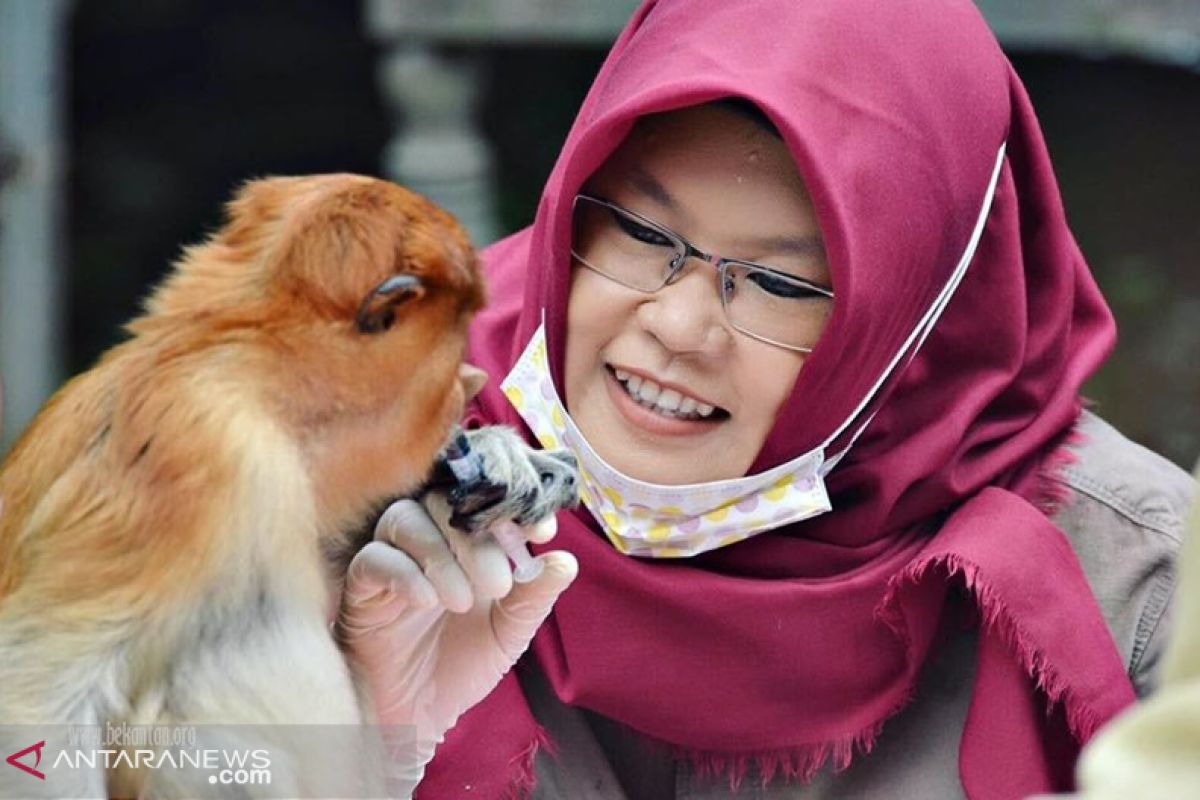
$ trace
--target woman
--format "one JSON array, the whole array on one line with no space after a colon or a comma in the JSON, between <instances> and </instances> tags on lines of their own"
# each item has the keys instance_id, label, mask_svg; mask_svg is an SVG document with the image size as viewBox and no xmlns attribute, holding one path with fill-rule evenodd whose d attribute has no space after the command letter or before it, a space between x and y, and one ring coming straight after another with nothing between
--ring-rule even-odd
<instances>
[{"instance_id":1,"label":"woman","mask_svg":"<svg viewBox=\"0 0 1200 800\"><path fill-rule=\"evenodd\" d=\"M429 556L436 530L412 505L396 510L382 532L426 572L407 566L409 600L374 598L404 635L351 613L350 649L368 668L376 694L404 698L384 720L401 723L426 708L422 731L457 721L426 770L417 797L494 797L532 785L537 797L724 797L739 789L763 797L1017 797L1068 786L1077 751L1096 729L1151 687L1171 589L1170 566L1191 481L1080 409L1079 387L1111 350L1114 325L1067 228L1039 129L1021 86L971 2L646 2L619 37L570 133L532 226L485 251L493 298L473 329L471 359L494 377L477 401L473 422L507 423L576 452L584 471L586 507L564 515L543 581L513 590L486 556L455 540ZM550 614L516 671L500 678L546 612ZM406 765L427 758L439 730L428 736Z\"/></svg>"}]
</instances>

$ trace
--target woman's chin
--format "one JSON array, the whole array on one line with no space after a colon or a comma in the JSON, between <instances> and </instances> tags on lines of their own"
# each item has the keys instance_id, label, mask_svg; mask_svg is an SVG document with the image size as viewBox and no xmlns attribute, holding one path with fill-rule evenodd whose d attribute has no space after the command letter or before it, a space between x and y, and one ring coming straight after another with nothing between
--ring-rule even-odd
<instances>
[{"instance_id":1,"label":"woman's chin","mask_svg":"<svg viewBox=\"0 0 1200 800\"><path fill-rule=\"evenodd\" d=\"M615 436L601 439L610 446L592 445L598 455L609 465L625 476L647 483L672 486L704 483L741 477L745 474L746 464L734 463L726 448L712 447L696 447L670 453L674 448L653 447L635 437ZM731 467L740 467L738 472Z\"/></svg>"}]
</instances>

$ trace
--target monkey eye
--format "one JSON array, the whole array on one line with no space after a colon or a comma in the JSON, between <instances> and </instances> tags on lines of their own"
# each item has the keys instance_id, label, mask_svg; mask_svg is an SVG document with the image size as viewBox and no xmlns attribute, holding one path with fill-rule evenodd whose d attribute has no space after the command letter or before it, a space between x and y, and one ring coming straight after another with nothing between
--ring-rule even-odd
<instances>
[{"instance_id":1,"label":"monkey eye","mask_svg":"<svg viewBox=\"0 0 1200 800\"><path fill-rule=\"evenodd\" d=\"M421 296L424 292L423 284L416 276L405 274L391 276L383 281L365 296L356 315L356 326L359 332L365 334L376 334L388 330L394 324L397 306L410 299Z\"/></svg>"}]
</instances>

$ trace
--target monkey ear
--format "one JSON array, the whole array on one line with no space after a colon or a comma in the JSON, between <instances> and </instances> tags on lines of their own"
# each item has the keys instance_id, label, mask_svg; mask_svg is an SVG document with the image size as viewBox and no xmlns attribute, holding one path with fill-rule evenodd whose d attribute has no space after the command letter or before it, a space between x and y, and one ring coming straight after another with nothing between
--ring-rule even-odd
<instances>
[{"instance_id":1,"label":"monkey ear","mask_svg":"<svg viewBox=\"0 0 1200 800\"><path fill-rule=\"evenodd\" d=\"M393 275L383 281L366 295L362 301L356 316L356 325L359 332L365 334L376 334L387 330L394 324L396 307L407 300L418 298L424 294L424 288L419 278L410 274Z\"/></svg>"}]
</instances>

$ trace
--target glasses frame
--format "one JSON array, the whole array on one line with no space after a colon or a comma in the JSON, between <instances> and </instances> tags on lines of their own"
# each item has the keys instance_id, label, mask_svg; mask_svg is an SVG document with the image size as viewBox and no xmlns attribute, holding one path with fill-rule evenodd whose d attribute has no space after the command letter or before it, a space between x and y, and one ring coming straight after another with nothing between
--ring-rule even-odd
<instances>
[{"instance_id":1,"label":"glasses frame","mask_svg":"<svg viewBox=\"0 0 1200 800\"><path fill-rule=\"evenodd\" d=\"M660 233L677 245L677 253L668 264L668 272L660 285L653 289L647 289L629 284L594 265L576 251L573 235L570 252L573 258L592 271L627 288L646 294L654 294L672 283L681 275L688 260L695 259L714 267L718 273L720 297L725 318L731 327L748 337L788 350L806 353L811 353L815 345L808 347L786 344L747 330L735 322L730 314L727 290L727 268L731 265L765 273L796 284L832 300L835 296L832 290L808 280L766 265L746 260L725 258L700 249L681 235L656 221L601 197L587 193L578 193L573 200L572 207L573 214L580 200L596 203L645 225Z\"/></svg>"}]
</instances>

